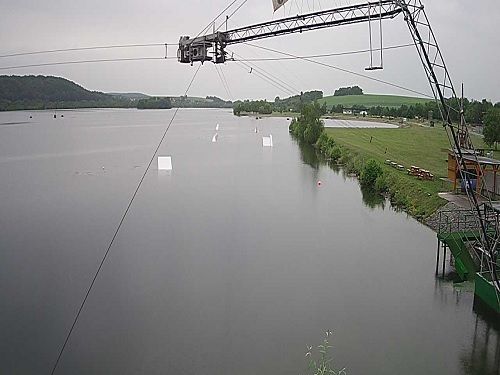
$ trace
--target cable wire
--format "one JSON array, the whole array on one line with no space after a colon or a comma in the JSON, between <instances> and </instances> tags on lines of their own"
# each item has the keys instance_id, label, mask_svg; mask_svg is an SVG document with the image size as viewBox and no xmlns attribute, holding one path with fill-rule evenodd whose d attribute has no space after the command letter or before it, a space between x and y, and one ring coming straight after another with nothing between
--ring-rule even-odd
<instances>
[{"instance_id":1,"label":"cable wire","mask_svg":"<svg viewBox=\"0 0 500 375\"><path fill-rule=\"evenodd\" d=\"M371 51L368 49L364 49L362 50L358 50L341 52L311 55L291 57L291 56L286 57L266 58L251 58L245 60L247 61L274 61L293 60L311 58L320 58L338 56L352 55L366 53ZM385 47L384 46L384 50L396 49L410 47L414 47L414 44L404 44L400 45ZM377 48L372 50L377 52L381 48Z\"/></svg>"},{"instance_id":2,"label":"cable wire","mask_svg":"<svg viewBox=\"0 0 500 375\"><path fill-rule=\"evenodd\" d=\"M258 67L257 65L250 62L249 63L247 59L245 59L240 55L234 52L231 52L235 55L240 57L240 61L247 63L250 67L256 70L259 70L281 85L281 86L285 87L291 92L296 93L298 93L302 90L299 90L280 78L273 74L267 71L261 67Z\"/></svg>"},{"instance_id":3,"label":"cable wire","mask_svg":"<svg viewBox=\"0 0 500 375\"><path fill-rule=\"evenodd\" d=\"M24 65L16 65L12 66L0 67L0 70L5 70L26 68L39 67L51 66L64 65L69 65L91 63L118 62L134 61L159 60L166 60L177 59L177 57L140 57L136 58L125 58L107 59L85 60L79 60L67 61L48 63L32 64Z\"/></svg>"},{"instance_id":4,"label":"cable wire","mask_svg":"<svg viewBox=\"0 0 500 375\"><path fill-rule=\"evenodd\" d=\"M202 34L206 32L210 26L212 26L222 14L232 6L238 0L234 0L225 8L209 23L193 38L191 39L193 40L200 36Z\"/></svg>"},{"instance_id":5,"label":"cable wire","mask_svg":"<svg viewBox=\"0 0 500 375\"><path fill-rule=\"evenodd\" d=\"M355 72L350 70L333 65L324 63L319 61L308 58L302 58L296 55L276 50L271 48L260 46L253 44L244 42L244 44L257 48L269 51L291 57L297 58L319 65L350 74L374 81L416 94L430 98L434 98L433 96L411 89L397 84L376 78L360 73Z\"/></svg>"},{"instance_id":6,"label":"cable wire","mask_svg":"<svg viewBox=\"0 0 500 375\"><path fill-rule=\"evenodd\" d=\"M34 55L67 52L94 50L114 49L125 48L151 47L156 46L170 46L177 45L177 43L149 43L147 44L135 44L113 45L100 46L78 47L61 49L57 49L36 51L32 51L0 55L0 58L16 57L21 56Z\"/></svg>"},{"instance_id":7,"label":"cable wire","mask_svg":"<svg viewBox=\"0 0 500 375\"><path fill-rule=\"evenodd\" d=\"M248 0L244 0L229 16L227 16L226 20L221 24L219 26L215 31L219 31L220 29L224 24L228 20L245 4Z\"/></svg>"},{"instance_id":8,"label":"cable wire","mask_svg":"<svg viewBox=\"0 0 500 375\"><path fill-rule=\"evenodd\" d=\"M225 90L227 95L231 98L231 96L228 87L221 74L217 65L218 64L214 64L215 69L220 80L224 89Z\"/></svg>"},{"instance_id":9,"label":"cable wire","mask_svg":"<svg viewBox=\"0 0 500 375\"><path fill-rule=\"evenodd\" d=\"M223 80L225 83L228 90L230 100L233 100L232 91L231 93L230 87L227 80L222 67L220 67L220 70Z\"/></svg>"},{"instance_id":10,"label":"cable wire","mask_svg":"<svg viewBox=\"0 0 500 375\"><path fill-rule=\"evenodd\" d=\"M102 258L97 270L88 288L84 298L78 310L74 320L59 353L50 375L54 374L61 359L67 344L82 311L98 276L103 266L118 234L135 198L140 189L149 169L151 166L177 114L179 107L177 107L157 146L135 190L125 210L103 257ZM192 78L184 94L186 95L191 87L202 65L200 64Z\"/></svg>"},{"instance_id":11,"label":"cable wire","mask_svg":"<svg viewBox=\"0 0 500 375\"><path fill-rule=\"evenodd\" d=\"M247 73L249 68L250 69L249 73L257 75L257 76L266 81L283 92L290 95L296 95L298 91L292 90L270 76L267 75L261 72L259 68L255 67L252 66L246 63L242 60L239 60L235 62L237 62L246 67Z\"/></svg>"},{"instance_id":12,"label":"cable wire","mask_svg":"<svg viewBox=\"0 0 500 375\"><path fill-rule=\"evenodd\" d=\"M256 76L270 84L274 87L278 89L280 91L285 93L289 95L291 94L290 90L278 85L278 84L266 77L262 75L259 71L255 70L254 72ZM239 67L248 72L249 66L238 60L239 61L235 61Z\"/></svg>"}]
</instances>

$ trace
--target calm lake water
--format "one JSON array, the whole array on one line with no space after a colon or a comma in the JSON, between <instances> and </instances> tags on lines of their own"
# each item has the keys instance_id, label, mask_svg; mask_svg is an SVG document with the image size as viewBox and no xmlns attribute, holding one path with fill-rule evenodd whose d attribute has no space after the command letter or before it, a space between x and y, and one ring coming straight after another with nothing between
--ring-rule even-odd
<instances>
[{"instance_id":1,"label":"calm lake water","mask_svg":"<svg viewBox=\"0 0 500 375\"><path fill-rule=\"evenodd\" d=\"M226 110L180 110L161 148L160 155L172 155L173 172L149 171L97 280L60 363L57 374L305 374L307 345L320 345L326 329L333 330L333 356L338 367L346 367L349 374L499 374L500 351L498 325L474 311L472 286L457 287L435 278L436 236L432 231L381 201L362 194L357 182L321 163L311 149L300 147L289 137L286 118L236 118ZM58 112L65 117L53 119L52 112L0 113L0 374L49 374L87 288L129 200L173 111L82 110ZM274 148L262 148L262 135L273 134ZM218 143L211 143L216 123L220 124Z\"/></svg>"}]
</instances>

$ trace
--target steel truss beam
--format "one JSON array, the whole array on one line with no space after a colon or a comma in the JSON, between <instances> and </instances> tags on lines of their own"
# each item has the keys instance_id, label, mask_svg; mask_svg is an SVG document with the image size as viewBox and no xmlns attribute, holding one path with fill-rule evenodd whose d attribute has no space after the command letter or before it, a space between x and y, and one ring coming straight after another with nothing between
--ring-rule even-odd
<instances>
[{"instance_id":1,"label":"steel truss beam","mask_svg":"<svg viewBox=\"0 0 500 375\"><path fill-rule=\"evenodd\" d=\"M466 186L472 186L471 180L476 177L482 188L488 186L483 175L475 176L467 170L464 154L464 150L469 150L469 156L474 156L475 162L479 167L478 154L475 150L469 133L467 129L463 111L458 108L459 100L448 71L442 54L423 6L421 0L394 0L403 11L404 17L415 44L434 95L438 103L441 115L446 127L455 158L458 162L459 170L462 179L466 181ZM500 298L500 282L497 272L498 256L498 244L500 236L497 219L489 209L481 209L479 200L491 204L491 197L474 193L473 189L466 189L471 208L476 213L477 225L480 230L478 241L489 255L489 261L486 262L485 267L490 274L496 288L498 298ZM453 114L460 118L460 122L455 125L452 121Z\"/></svg>"},{"instance_id":2,"label":"steel truss beam","mask_svg":"<svg viewBox=\"0 0 500 375\"><path fill-rule=\"evenodd\" d=\"M210 61L217 63L222 63L226 61L226 55L224 49L227 45L251 41L271 37L337 26L366 22L372 19L386 19L395 17L403 11L393 0L371 1L363 4L348 6L299 15L257 24L223 32L216 32L191 39L187 37L181 37L179 44L178 57L180 62L187 63ZM207 48L213 48L212 53L214 57L210 56Z\"/></svg>"}]
</instances>

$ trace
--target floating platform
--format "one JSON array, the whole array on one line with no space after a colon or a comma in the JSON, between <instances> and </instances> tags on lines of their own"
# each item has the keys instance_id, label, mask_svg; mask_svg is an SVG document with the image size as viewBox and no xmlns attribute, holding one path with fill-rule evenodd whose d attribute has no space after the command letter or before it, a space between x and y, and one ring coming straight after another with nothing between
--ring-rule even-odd
<instances>
[{"instance_id":1,"label":"floating platform","mask_svg":"<svg viewBox=\"0 0 500 375\"><path fill-rule=\"evenodd\" d=\"M448 233L437 233L438 243L438 248L436 268L436 276L439 272L440 249L443 248L442 272L444 277L447 248L451 252L450 261L452 256L455 270L460 281L474 281L475 286L474 293L477 298L494 312L500 315L500 295L491 279L490 273L486 272L480 272L479 260L470 244L478 238L480 232L472 230L467 231L459 231Z\"/></svg>"},{"instance_id":2,"label":"floating platform","mask_svg":"<svg viewBox=\"0 0 500 375\"><path fill-rule=\"evenodd\" d=\"M483 302L497 313L500 314L500 297L497 295L495 287L493 283L489 278L489 274L485 273L481 273L477 272L475 276L475 295L480 298Z\"/></svg>"}]
</instances>

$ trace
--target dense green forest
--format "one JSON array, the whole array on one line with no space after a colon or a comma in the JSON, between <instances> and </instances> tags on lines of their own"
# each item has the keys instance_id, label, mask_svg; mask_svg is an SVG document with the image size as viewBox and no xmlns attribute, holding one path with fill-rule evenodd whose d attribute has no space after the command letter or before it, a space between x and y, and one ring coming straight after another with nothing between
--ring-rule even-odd
<instances>
[{"instance_id":1,"label":"dense green forest","mask_svg":"<svg viewBox=\"0 0 500 375\"><path fill-rule=\"evenodd\" d=\"M198 97L178 96L180 97L171 97L170 99L173 107L186 108L232 108L234 104L230 101L224 101L224 100L214 96L208 96L204 98Z\"/></svg>"},{"instance_id":2,"label":"dense green forest","mask_svg":"<svg viewBox=\"0 0 500 375\"><path fill-rule=\"evenodd\" d=\"M70 81L63 78L48 76L0 76L0 111L28 109L81 108L92 107L98 108L109 107L119 107L123 108L136 106L131 100L106 94L100 92L90 91Z\"/></svg>"},{"instance_id":3,"label":"dense green forest","mask_svg":"<svg viewBox=\"0 0 500 375\"><path fill-rule=\"evenodd\" d=\"M239 115L242 113L250 113L269 114L274 111L281 112L300 112L302 108L305 104L311 103L323 98L323 91L310 91L308 92L302 92L298 95L297 95L282 99L280 97L276 97L274 102L269 102L265 100L259 100L253 101L247 100L234 102L233 109L234 114Z\"/></svg>"},{"instance_id":4,"label":"dense green forest","mask_svg":"<svg viewBox=\"0 0 500 375\"><path fill-rule=\"evenodd\" d=\"M250 113L269 114L273 112L300 112L305 105L319 101L322 114L341 114L346 109L352 110L354 114L366 111L368 115L376 117L413 118L417 117L434 121L440 120L440 111L436 101L427 99L392 96L362 95L363 91L359 86L340 88L336 90L334 96L323 98L323 91L312 91L303 93L283 99L276 97L274 102L269 102L265 100L246 101L235 101L233 108L234 114ZM463 105L466 123L483 126L485 117L494 108L500 109L500 102L495 104L485 99L480 101L464 98ZM350 96L349 105L341 104L331 104L332 100L326 100L332 98L345 97ZM366 105L365 103L372 101L376 96L381 103L387 102L387 105ZM460 108L460 102L456 99L448 99L448 103L454 108ZM453 122L459 121L459 112L451 112ZM363 100L366 96L370 100Z\"/></svg>"},{"instance_id":5,"label":"dense green forest","mask_svg":"<svg viewBox=\"0 0 500 375\"><path fill-rule=\"evenodd\" d=\"M353 86L351 87L342 87L336 90L335 89L334 96L340 96L359 95L363 95L363 90L358 86Z\"/></svg>"},{"instance_id":6,"label":"dense green forest","mask_svg":"<svg viewBox=\"0 0 500 375\"><path fill-rule=\"evenodd\" d=\"M137 104L137 108L140 109L168 109L172 108L171 100L167 97L150 97L150 98L138 100Z\"/></svg>"},{"instance_id":7,"label":"dense green forest","mask_svg":"<svg viewBox=\"0 0 500 375\"><path fill-rule=\"evenodd\" d=\"M23 110L61 109L82 108L162 108L182 107L193 108L231 108L233 103L210 95L205 98L181 97L156 97L152 98L146 95L138 93L116 93L110 94L94 91L90 91L73 82L63 78L50 76L0 76L0 111Z\"/></svg>"}]
</instances>

